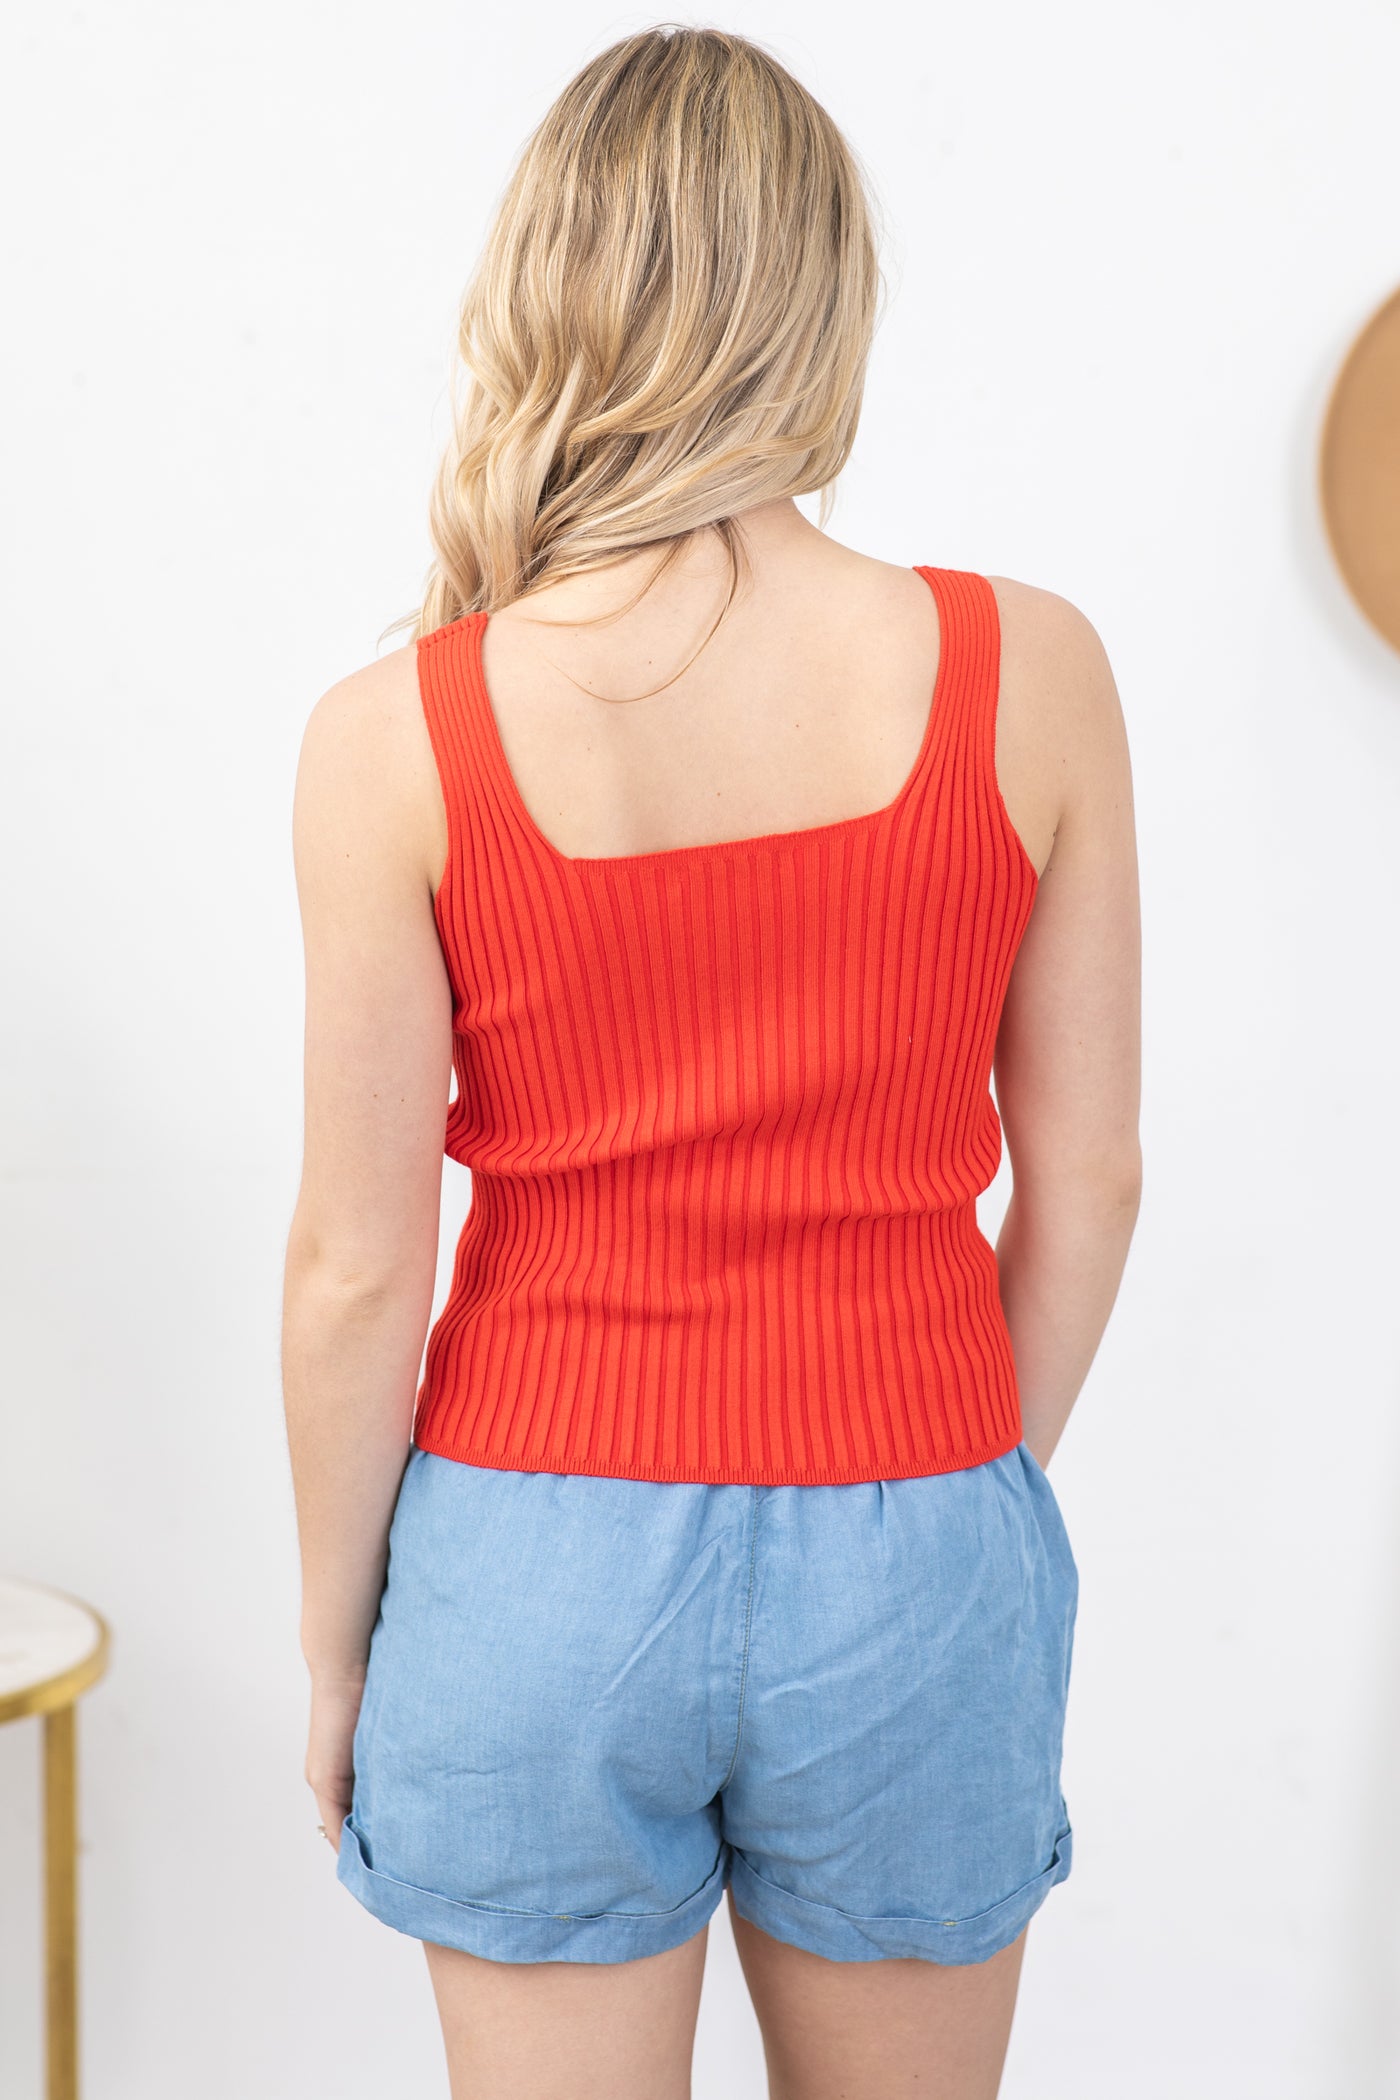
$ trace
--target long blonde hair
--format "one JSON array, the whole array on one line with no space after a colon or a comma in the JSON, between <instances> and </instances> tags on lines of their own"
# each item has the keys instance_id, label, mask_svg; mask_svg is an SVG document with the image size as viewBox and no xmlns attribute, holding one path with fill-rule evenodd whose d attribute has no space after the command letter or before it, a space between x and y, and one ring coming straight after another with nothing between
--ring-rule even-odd
<instances>
[{"instance_id":1,"label":"long blonde hair","mask_svg":"<svg viewBox=\"0 0 1400 2100\"><path fill-rule=\"evenodd\" d=\"M760 45L735 33L664 23L620 40L587 63L565 87L523 148L460 306L450 437L434 484L429 513L434 554L421 606L388 627L423 635L469 612L496 609L566 576L604 567L654 543L665 543L653 582L695 531L714 529L729 550L731 600L744 554L732 515L758 503L820 490L823 527L854 438L884 284L875 241L876 210L860 162L822 106Z\"/></svg>"}]
</instances>

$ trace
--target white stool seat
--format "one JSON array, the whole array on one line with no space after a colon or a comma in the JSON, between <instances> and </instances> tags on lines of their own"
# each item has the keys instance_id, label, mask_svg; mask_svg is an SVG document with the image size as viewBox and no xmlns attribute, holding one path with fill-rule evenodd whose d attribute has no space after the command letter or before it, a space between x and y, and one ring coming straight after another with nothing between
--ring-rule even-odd
<instances>
[{"instance_id":1,"label":"white stool seat","mask_svg":"<svg viewBox=\"0 0 1400 2100\"><path fill-rule=\"evenodd\" d=\"M104 1628L98 1616L79 1600L47 1586L8 1576L0 1576L0 1706L13 1701L24 1703L48 1683L62 1679L94 1659L103 1641Z\"/></svg>"}]
</instances>

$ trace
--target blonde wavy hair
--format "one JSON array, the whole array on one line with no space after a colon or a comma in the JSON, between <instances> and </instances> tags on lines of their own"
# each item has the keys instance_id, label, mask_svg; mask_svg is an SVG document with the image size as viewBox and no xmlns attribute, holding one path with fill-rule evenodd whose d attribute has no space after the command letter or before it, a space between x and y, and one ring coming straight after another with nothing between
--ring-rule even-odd
<instances>
[{"instance_id":1,"label":"blonde wavy hair","mask_svg":"<svg viewBox=\"0 0 1400 2100\"><path fill-rule=\"evenodd\" d=\"M585 65L559 95L521 152L460 305L450 438L429 501L433 560L420 607L386 628L419 637L472 611L492 611L564 577L604 567L653 544L666 543L649 588L694 533L712 528L729 550L731 602L744 556L732 515L758 503L820 490L822 527L853 444L884 286L876 245L876 208L859 160L824 109L763 46L736 34L663 22L615 43Z\"/></svg>"}]
</instances>

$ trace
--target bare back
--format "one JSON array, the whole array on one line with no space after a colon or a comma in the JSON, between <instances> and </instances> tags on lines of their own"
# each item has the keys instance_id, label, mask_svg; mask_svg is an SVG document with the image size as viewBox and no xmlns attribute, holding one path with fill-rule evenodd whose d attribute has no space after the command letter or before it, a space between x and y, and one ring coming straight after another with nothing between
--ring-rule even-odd
<instances>
[{"instance_id":1,"label":"bare back","mask_svg":"<svg viewBox=\"0 0 1400 2100\"><path fill-rule=\"evenodd\" d=\"M483 667L501 744L525 808L545 838L568 857L624 856L817 826L874 811L893 801L913 767L929 714L941 647L936 606L917 570L857 554L807 527L800 542L765 553L708 642L705 637L724 602L726 575L718 550L674 584L670 573L616 622L554 625L626 604L647 574L574 579L490 615L483 642ZM1044 711L1035 719L1033 644L1025 631L1044 592L994 578L1005 633L996 761L1006 807L1039 873L1050 853L1065 787L1063 767L1044 762ZM424 845L431 880L446 858L446 829L440 813ZM420 755L425 807L431 812L437 782L424 738ZM403 650L396 667L414 698L412 650Z\"/></svg>"}]
</instances>

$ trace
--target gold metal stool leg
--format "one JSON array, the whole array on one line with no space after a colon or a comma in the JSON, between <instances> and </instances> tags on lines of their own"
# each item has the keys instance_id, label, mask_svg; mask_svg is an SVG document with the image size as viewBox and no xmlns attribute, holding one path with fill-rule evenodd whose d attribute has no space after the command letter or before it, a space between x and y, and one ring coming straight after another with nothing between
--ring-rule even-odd
<instances>
[{"instance_id":1,"label":"gold metal stool leg","mask_svg":"<svg viewBox=\"0 0 1400 2100\"><path fill-rule=\"evenodd\" d=\"M77 2024L76 1749L76 1701L44 1715L45 1901L47 2021L46 2028L47 2100L78 2100Z\"/></svg>"}]
</instances>

